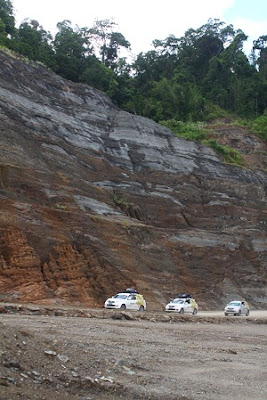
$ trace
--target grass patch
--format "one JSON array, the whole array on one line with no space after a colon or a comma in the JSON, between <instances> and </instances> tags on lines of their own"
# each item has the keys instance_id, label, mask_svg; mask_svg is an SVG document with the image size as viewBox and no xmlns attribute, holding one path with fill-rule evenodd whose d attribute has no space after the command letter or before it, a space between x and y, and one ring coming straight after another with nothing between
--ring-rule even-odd
<instances>
[{"instance_id":1,"label":"grass patch","mask_svg":"<svg viewBox=\"0 0 267 400\"><path fill-rule=\"evenodd\" d=\"M168 120L160 121L160 125L164 126L170 129L174 132L177 137L181 137L188 140L195 140L200 141L206 138L206 132L204 129L204 123L200 122L193 123L189 122L187 123L173 119Z\"/></svg>"},{"instance_id":2,"label":"grass patch","mask_svg":"<svg viewBox=\"0 0 267 400\"><path fill-rule=\"evenodd\" d=\"M62 210L65 211L67 207L66 205L57 203L56 206L56 207L58 210Z\"/></svg>"},{"instance_id":3,"label":"grass patch","mask_svg":"<svg viewBox=\"0 0 267 400\"><path fill-rule=\"evenodd\" d=\"M263 115L262 115L256 119L255 120L252 127L256 134L261 137L264 141L267 141L267 110L266 110Z\"/></svg>"},{"instance_id":4,"label":"grass patch","mask_svg":"<svg viewBox=\"0 0 267 400\"><path fill-rule=\"evenodd\" d=\"M241 154L238 150L221 145L214 139L209 139L211 140L203 140L202 143L210 147L223 157L224 159L227 163L239 166L244 166L245 164Z\"/></svg>"},{"instance_id":5,"label":"grass patch","mask_svg":"<svg viewBox=\"0 0 267 400\"><path fill-rule=\"evenodd\" d=\"M129 207L129 203L126 198L121 197L115 193L113 196L113 200L115 204L116 205L122 209L127 210Z\"/></svg>"}]
</instances>

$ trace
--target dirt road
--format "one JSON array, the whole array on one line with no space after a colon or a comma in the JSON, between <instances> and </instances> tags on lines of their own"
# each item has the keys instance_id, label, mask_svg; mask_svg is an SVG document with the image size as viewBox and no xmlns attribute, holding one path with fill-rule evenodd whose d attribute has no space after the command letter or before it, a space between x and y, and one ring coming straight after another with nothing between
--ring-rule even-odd
<instances>
[{"instance_id":1,"label":"dirt road","mask_svg":"<svg viewBox=\"0 0 267 400\"><path fill-rule=\"evenodd\" d=\"M198 313L198 317L221 317L224 315L223 311L218 310L216 311L201 311ZM250 318L248 319L267 319L267 310L252 310L250 313Z\"/></svg>"},{"instance_id":2,"label":"dirt road","mask_svg":"<svg viewBox=\"0 0 267 400\"><path fill-rule=\"evenodd\" d=\"M117 313L99 310L83 310L83 315L77 309L67 315L61 310L57 310L51 315L45 315L44 310L34 307L27 313L12 313L0 314L0 400L14 400L18 399L31 400L92 400L117 399L216 400L267 400L267 312L253 312L250 317L223 317L221 312L201 313L196 317L166 315L165 313Z\"/></svg>"}]
</instances>

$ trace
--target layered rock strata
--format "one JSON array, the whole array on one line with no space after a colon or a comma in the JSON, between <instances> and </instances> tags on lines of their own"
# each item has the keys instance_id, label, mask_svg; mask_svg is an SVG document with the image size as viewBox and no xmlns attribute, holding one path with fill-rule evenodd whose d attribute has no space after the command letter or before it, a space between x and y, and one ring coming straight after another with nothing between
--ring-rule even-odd
<instances>
[{"instance_id":1,"label":"layered rock strata","mask_svg":"<svg viewBox=\"0 0 267 400\"><path fill-rule=\"evenodd\" d=\"M161 309L168 300L181 292L192 292L202 307L213 309L236 296L245 297L254 307L261 308L267 300L266 245L266 172L227 165L209 148L199 143L179 139L169 130L150 120L124 112L113 105L108 97L102 93L85 85L76 84L56 76L40 65L32 64L0 52L0 270L0 300L8 301L53 303L78 303L92 307L101 306L107 297L128 286L136 286L146 297L149 309Z\"/></svg>"}]
</instances>

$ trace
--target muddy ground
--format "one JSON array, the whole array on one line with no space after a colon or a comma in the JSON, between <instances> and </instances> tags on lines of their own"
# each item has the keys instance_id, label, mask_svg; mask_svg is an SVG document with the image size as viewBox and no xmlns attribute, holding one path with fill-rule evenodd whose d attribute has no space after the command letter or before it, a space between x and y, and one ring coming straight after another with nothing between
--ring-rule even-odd
<instances>
[{"instance_id":1,"label":"muddy ground","mask_svg":"<svg viewBox=\"0 0 267 400\"><path fill-rule=\"evenodd\" d=\"M224 317L222 312L200 313L196 317L150 312L122 313L109 310L93 309L56 309L34 306L1 306L0 312L0 400L92 400L131 399L223 400L227 399L244 400L267 400L267 312L253 311L249 317Z\"/></svg>"}]
</instances>

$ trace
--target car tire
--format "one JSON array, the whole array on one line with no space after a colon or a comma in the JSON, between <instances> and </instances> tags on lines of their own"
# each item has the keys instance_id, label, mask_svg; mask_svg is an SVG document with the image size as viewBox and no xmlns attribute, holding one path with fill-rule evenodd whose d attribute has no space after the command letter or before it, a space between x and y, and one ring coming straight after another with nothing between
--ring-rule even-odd
<instances>
[{"instance_id":1,"label":"car tire","mask_svg":"<svg viewBox=\"0 0 267 400\"><path fill-rule=\"evenodd\" d=\"M120 308L120 309L125 310L126 309L126 305L124 304L122 304Z\"/></svg>"},{"instance_id":2,"label":"car tire","mask_svg":"<svg viewBox=\"0 0 267 400\"><path fill-rule=\"evenodd\" d=\"M144 310L144 306L142 304L139 309L140 312L143 312Z\"/></svg>"},{"instance_id":3,"label":"car tire","mask_svg":"<svg viewBox=\"0 0 267 400\"><path fill-rule=\"evenodd\" d=\"M225 312L225 316L228 316L228 313Z\"/></svg>"},{"instance_id":4,"label":"car tire","mask_svg":"<svg viewBox=\"0 0 267 400\"><path fill-rule=\"evenodd\" d=\"M184 314L184 309L182 307L181 310L179 312L180 314Z\"/></svg>"},{"instance_id":5,"label":"car tire","mask_svg":"<svg viewBox=\"0 0 267 400\"><path fill-rule=\"evenodd\" d=\"M198 311L197 310L196 308L194 309L192 314L195 315L196 315Z\"/></svg>"}]
</instances>

